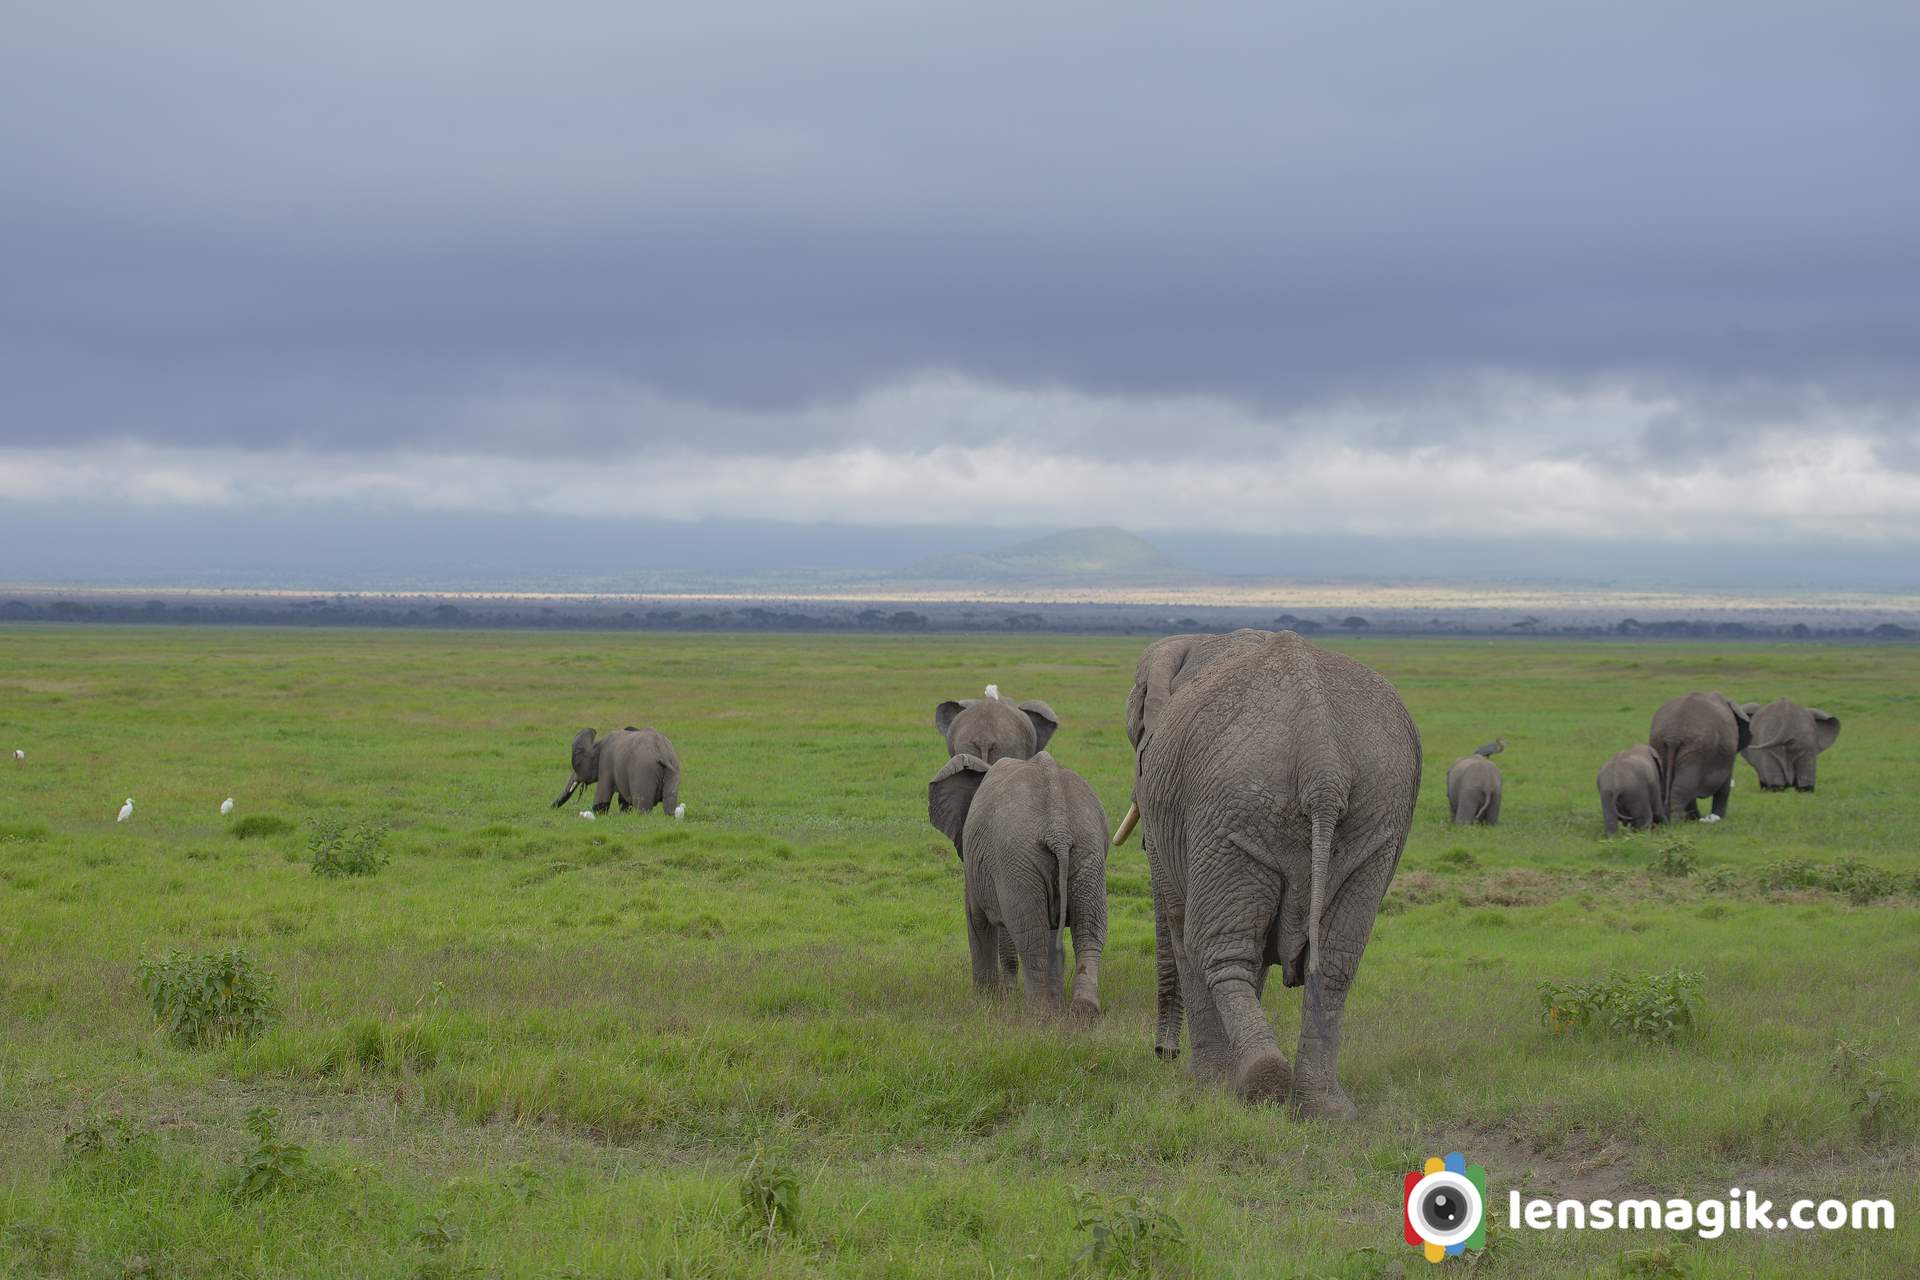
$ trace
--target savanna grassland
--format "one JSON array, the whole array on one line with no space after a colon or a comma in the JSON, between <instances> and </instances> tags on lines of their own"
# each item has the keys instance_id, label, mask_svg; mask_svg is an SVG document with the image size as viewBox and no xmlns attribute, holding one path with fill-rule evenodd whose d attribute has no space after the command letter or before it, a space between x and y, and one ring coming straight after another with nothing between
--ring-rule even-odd
<instances>
[{"instance_id":1,"label":"savanna grassland","mask_svg":"<svg viewBox=\"0 0 1920 1280\"><path fill-rule=\"evenodd\" d=\"M1920 648L1337 641L1394 681L1424 735L1425 775L1415 830L1350 1001L1342 1073L1361 1119L1338 1126L1242 1106L1154 1058L1151 892L1138 841L1112 853L1104 1019L1094 1028L1044 1023L971 991L956 858L926 821L925 784L945 760L932 707L995 680L1013 698L1045 697L1063 718L1053 754L1093 782L1113 820L1124 810L1132 762L1120 715L1141 640L457 633L0 628L0 751L0 826L0 1274L105 1276L1046 1276L1121 1270L1154 1275L1363 1277L1427 1271L1401 1239L1401 1173L1454 1148L1487 1165L1494 1205L1491 1247L1447 1266L1501 1275L1867 1276L1920 1273ZM1814 795L1761 793L1742 762L1728 822L1602 841L1593 776L1607 754L1644 736L1655 705L1694 688L1822 706L1844 722ZM1506 1191L1651 1196L1890 1197L1902 1217L1894 1233L1563 1234L1505 1230ZM657 726L679 747L687 820L554 810L575 729ZM182 1046L159 1025L137 978L142 959L230 948L272 979L273 1022L255 1035ZM1700 974L1699 1016L1670 1039L1542 1024L1539 986L1678 968ZM1503 826L1461 831L1445 823L1445 766L1495 733L1508 738ZM315 835L336 828L375 874L314 875ZM1300 996L1273 983L1265 1002L1290 1053Z\"/></svg>"}]
</instances>

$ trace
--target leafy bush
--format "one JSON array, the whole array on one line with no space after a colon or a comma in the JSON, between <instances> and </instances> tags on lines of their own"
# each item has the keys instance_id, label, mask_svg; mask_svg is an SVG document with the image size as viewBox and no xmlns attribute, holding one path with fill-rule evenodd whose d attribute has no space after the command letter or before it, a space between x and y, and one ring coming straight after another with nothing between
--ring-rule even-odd
<instances>
[{"instance_id":1,"label":"leafy bush","mask_svg":"<svg viewBox=\"0 0 1920 1280\"><path fill-rule=\"evenodd\" d=\"M250 1039L270 1025L276 1017L273 977L258 970L243 950L231 949L195 955L176 951L163 958L141 960L137 970L139 985L151 1004L155 1017L177 1043L187 1047L205 1047L232 1038Z\"/></svg>"},{"instance_id":2,"label":"leafy bush","mask_svg":"<svg viewBox=\"0 0 1920 1280\"><path fill-rule=\"evenodd\" d=\"M239 840L262 838L290 832L294 829L293 823L284 818L273 815L248 815L234 821L228 829L231 836Z\"/></svg>"},{"instance_id":3,"label":"leafy bush","mask_svg":"<svg viewBox=\"0 0 1920 1280\"><path fill-rule=\"evenodd\" d=\"M1722 866L1705 875L1699 883L1702 890L1716 894L1730 892L1737 887L1739 880L1738 872L1733 868Z\"/></svg>"},{"instance_id":4,"label":"leafy bush","mask_svg":"<svg viewBox=\"0 0 1920 1280\"><path fill-rule=\"evenodd\" d=\"M94 1115L83 1121L65 1134L63 1146L70 1159L81 1159L98 1154L131 1152L150 1148L153 1142L152 1134L138 1128L123 1117L116 1115Z\"/></svg>"},{"instance_id":5,"label":"leafy bush","mask_svg":"<svg viewBox=\"0 0 1920 1280\"><path fill-rule=\"evenodd\" d=\"M1836 864L1820 864L1804 858L1774 860L1763 867L1760 874L1760 884L1766 890L1817 889L1843 894L1856 904L1862 904L1899 893L1920 890L1920 881L1869 865L1856 858L1845 859Z\"/></svg>"},{"instance_id":6,"label":"leafy bush","mask_svg":"<svg viewBox=\"0 0 1920 1280\"><path fill-rule=\"evenodd\" d=\"M1631 975L1613 971L1594 984L1540 984L1541 1022L1556 1034L1577 1029L1602 1029L1611 1034L1651 1043L1671 1042L1680 1032L1694 1029L1702 1006L1701 975L1680 968L1660 973Z\"/></svg>"},{"instance_id":7,"label":"leafy bush","mask_svg":"<svg viewBox=\"0 0 1920 1280\"><path fill-rule=\"evenodd\" d=\"M1920 1108L1902 1081L1889 1076L1866 1047L1854 1042L1838 1041L1829 1059L1829 1072L1848 1092L1849 1111L1855 1118L1862 1139L1869 1143L1877 1143L1899 1135L1907 1129Z\"/></svg>"},{"instance_id":8,"label":"leafy bush","mask_svg":"<svg viewBox=\"0 0 1920 1280\"><path fill-rule=\"evenodd\" d=\"M1167 1256L1182 1250L1186 1242L1180 1222L1145 1198L1125 1195L1104 1199L1095 1193L1083 1191L1075 1193L1076 1230L1087 1233L1090 1242L1074 1257L1077 1266L1111 1275L1160 1275Z\"/></svg>"},{"instance_id":9,"label":"leafy bush","mask_svg":"<svg viewBox=\"0 0 1920 1280\"><path fill-rule=\"evenodd\" d=\"M387 833L386 825L364 821L349 828L334 818L315 820L309 839L312 873L332 878L374 874L390 860L382 849Z\"/></svg>"},{"instance_id":10,"label":"leafy bush","mask_svg":"<svg viewBox=\"0 0 1920 1280\"><path fill-rule=\"evenodd\" d=\"M279 1110L269 1106L258 1106L249 1111L245 1126L256 1140L256 1146L239 1164L228 1171L225 1184L228 1195L236 1201L246 1203L271 1195L299 1189L307 1180L309 1169L305 1147L279 1139L278 1127Z\"/></svg>"},{"instance_id":11,"label":"leafy bush","mask_svg":"<svg viewBox=\"0 0 1920 1280\"><path fill-rule=\"evenodd\" d=\"M738 1225L750 1237L770 1246L776 1234L792 1234L797 1230L800 1212L801 1188L797 1177L790 1169L769 1159L764 1151L756 1149L755 1155L741 1175L739 1186L740 1207L736 1219Z\"/></svg>"},{"instance_id":12,"label":"leafy bush","mask_svg":"<svg viewBox=\"0 0 1920 1280\"><path fill-rule=\"evenodd\" d=\"M1690 876L1698 869L1697 856L1692 852L1690 842L1684 839L1674 839L1663 844L1650 865L1650 871L1655 874L1678 878Z\"/></svg>"}]
</instances>

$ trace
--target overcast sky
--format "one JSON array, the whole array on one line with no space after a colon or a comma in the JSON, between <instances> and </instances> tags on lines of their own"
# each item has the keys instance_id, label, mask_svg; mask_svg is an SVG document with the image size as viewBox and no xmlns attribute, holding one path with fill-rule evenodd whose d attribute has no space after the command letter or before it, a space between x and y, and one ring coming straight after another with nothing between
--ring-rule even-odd
<instances>
[{"instance_id":1,"label":"overcast sky","mask_svg":"<svg viewBox=\"0 0 1920 1280\"><path fill-rule=\"evenodd\" d=\"M5 0L0 45L0 502L87 500L163 508L403 509L1039 527L1113 521L1136 529L1766 542L1920 540L1920 5L1879 3L1133 5L1108 3L373 4L136 6Z\"/></svg>"}]
</instances>

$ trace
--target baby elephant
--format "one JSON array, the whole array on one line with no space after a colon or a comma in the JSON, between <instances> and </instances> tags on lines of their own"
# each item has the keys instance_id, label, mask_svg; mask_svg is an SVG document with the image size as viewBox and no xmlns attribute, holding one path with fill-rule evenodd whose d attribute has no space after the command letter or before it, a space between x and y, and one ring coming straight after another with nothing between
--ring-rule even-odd
<instances>
[{"instance_id":1,"label":"baby elephant","mask_svg":"<svg viewBox=\"0 0 1920 1280\"><path fill-rule=\"evenodd\" d=\"M1044 751L1027 760L1003 759L991 765L968 754L954 756L928 785L930 823L953 841L963 865L966 915L975 986L1006 987L1021 970L1029 1007L1052 1012L1062 1006L1065 978L1063 930L1072 929L1075 964L1071 1012L1088 1017L1099 1014L1098 977L1107 924L1106 885L1107 826L1104 812L1092 788Z\"/></svg>"},{"instance_id":2,"label":"baby elephant","mask_svg":"<svg viewBox=\"0 0 1920 1280\"><path fill-rule=\"evenodd\" d=\"M645 813L657 804L677 817L682 811L678 797L680 763L670 740L651 728L628 728L611 732L596 743L593 728L581 729L572 744L572 773L566 788L552 806L564 806L580 785L597 784L592 812L606 812L615 793L619 796L622 810L636 808Z\"/></svg>"},{"instance_id":3,"label":"baby elephant","mask_svg":"<svg viewBox=\"0 0 1920 1280\"><path fill-rule=\"evenodd\" d=\"M1498 825L1503 785L1502 771L1488 757L1504 749L1504 739L1497 739L1476 750L1474 754L1456 760L1449 770L1446 779L1448 803L1453 823L1460 825L1479 823Z\"/></svg>"},{"instance_id":4,"label":"baby elephant","mask_svg":"<svg viewBox=\"0 0 1920 1280\"><path fill-rule=\"evenodd\" d=\"M1833 745L1841 728L1838 718L1816 708L1805 708L1783 697L1770 704L1746 703L1741 707L1752 723L1752 741L1740 753L1755 770L1762 789L1779 792L1789 787L1809 793L1815 790L1817 756Z\"/></svg>"},{"instance_id":5,"label":"baby elephant","mask_svg":"<svg viewBox=\"0 0 1920 1280\"><path fill-rule=\"evenodd\" d=\"M1004 758L1027 759L1046 748L1060 721L1047 703L1036 699L1016 704L1000 695L997 685L989 684L983 698L941 702L936 708L934 725L946 742L951 756L970 754L990 765Z\"/></svg>"},{"instance_id":6,"label":"baby elephant","mask_svg":"<svg viewBox=\"0 0 1920 1280\"><path fill-rule=\"evenodd\" d=\"M1650 745L1639 744L1616 753L1601 769L1596 779L1601 802L1605 835L1612 836L1623 821L1636 830L1645 830L1667 821L1665 790L1658 757Z\"/></svg>"}]
</instances>

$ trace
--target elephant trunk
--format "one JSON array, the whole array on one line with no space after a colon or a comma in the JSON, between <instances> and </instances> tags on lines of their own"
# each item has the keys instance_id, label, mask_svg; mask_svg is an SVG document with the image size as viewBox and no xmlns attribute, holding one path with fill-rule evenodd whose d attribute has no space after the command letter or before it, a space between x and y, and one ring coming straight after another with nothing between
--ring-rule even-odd
<instances>
[{"instance_id":1,"label":"elephant trunk","mask_svg":"<svg viewBox=\"0 0 1920 1280\"><path fill-rule=\"evenodd\" d=\"M1139 820L1140 815L1137 802L1132 802L1129 807L1114 835L1111 842L1116 847L1125 843L1133 832Z\"/></svg>"},{"instance_id":2,"label":"elephant trunk","mask_svg":"<svg viewBox=\"0 0 1920 1280\"><path fill-rule=\"evenodd\" d=\"M566 804L581 784L577 778L570 778L565 789L551 806L557 808Z\"/></svg>"}]
</instances>

